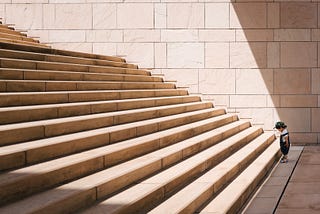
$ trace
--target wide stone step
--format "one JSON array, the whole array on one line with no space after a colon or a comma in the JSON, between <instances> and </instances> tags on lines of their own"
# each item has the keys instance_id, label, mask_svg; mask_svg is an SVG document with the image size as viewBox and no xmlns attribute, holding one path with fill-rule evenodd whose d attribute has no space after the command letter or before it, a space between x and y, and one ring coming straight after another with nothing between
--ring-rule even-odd
<instances>
[{"instance_id":1,"label":"wide stone step","mask_svg":"<svg viewBox=\"0 0 320 214\"><path fill-rule=\"evenodd\" d=\"M99 59L103 60L121 62L125 62L125 59L124 59L120 57L109 56L94 54L80 52L64 50L54 49L48 46L42 47L37 46L29 45L16 44L5 41L0 42L0 47L1 49L5 49L23 51L31 52L44 53L60 55L71 56L76 57L80 57L94 59Z\"/></svg>"},{"instance_id":2,"label":"wide stone step","mask_svg":"<svg viewBox=\"0 0 320 214\"><path fill-rule=\"evenodd\" d=\"M276 141L271 145L251 164L216 197L203 209L201 210L200 214L208 214L213 213L218 214L231 213L235 213L239 212L249 197L253 192L258 185L263 180L274 164L280 157L281 153L280 152L278 143Z\"/></svg>"},{"instance_id":3,"label":"wide stone step","mask_svg":"<svg viewBox=\"0 0 320 214\"><path fill-rule=\"evenodd\" d=\"M110 74L104 73L72 72L68 71L40 70L18 69L4 68L0 68L0 79L23 80L52 80L75 81L114 81L137 82L139 81L144 82L163 82L163 78L156 76L133 75L125 74Z\"/></svg>"},{"instance_id":4,"label":"wide stone step","mask_svg":"<svg viewBox=\"0 0 320 214\"><path fill-rule=\"evenodd\" d=\"M132 82L100 81L53 81L49 80L45 81L41 80L0 80L0 91L3 92L32 92L30 91L39 92L62 91L77 91L100 90L123 90L146 89L174 89L176 88L175 84L171 83L159 82Z\"/></svg>"},{"instance_id":5,"label":"wide stone step","mask_svg":"<svg viewBox=\"0 0 320 214\"><path fill-rule=\"evenodd\" d=\"M158 97L177 96L181 96L188 95L188 91L184 89L158 89L154 90L118 90L86 91L75 91L53 92L31 92L9 93L0 93L0 107L16 106L33 105L47 104L64 103L85 102L92 101L111 100L130 99L143 98Z\"/></svg>"},{"instance_id":6,"label":"wide stone step","mask_svg":"<svg viewBox=\"0 0 320 214\"><path fill-rule=\"evenodd\" d=\"M247 145L219 164L194 181L190 183L158 206L149 212L153 214L158 213L193 213L223 187L227 183L232 181L234 177L242 171L262 152L273 142L275 138L273 133L264 133L252 141Z\"/></svg>"},{"instance_id":7,"label":"wide stone step","mask_svg":"<svg viewBox=\"0 0 320 214\"><path fill-rule=\"evenodd\" d=\"M103 160L109 156L100 148L99 152L87 151L89 152L77 154L79 157L78 159L73 157L72 161L63 160L72 156L33 166L32 171L30 167L6 174L1 175L1 183L0 194L6 197L6 201L19 196L30 194L55 184L52 183L59 183L67 180L71 180L70 176L75 178L82 176L86 173L91 173L95 170L100 170L108 166L108 160ZM153 173L167 166L160 164L166 159L171 159L170 156L179 151L175 150L170 153L168 149L164 148L165 152L160 150L126 162L104 170L100 172L96 173L49 191L26 199L31 201L35 198L45 198L47 194L51 195L51 200L46 203L57 205L56 202L65 202L74 198L74 194L60 194L55 197L52 197L55 191L60 188L71 188L79 192L72 192L78 194L85 194L93 188L96 193L98 198L108 195L137 180ZM220 122L214 122L215 118L211 118L211 122L207 120L201 124L195 124L189 128L194 130L189 132L189 136L176 140L179 141L218 127L224 124ZM72 211L73 207L69 205L63 208L58 205L56 209L62 209L66 212ZM159 143L155 145L155 149L159 147L163 147L175 143L175 142L166 142L163 144ZM36 209L39 209L48 208L38 201ZM78 201L78 208L86 204L85 201ZM181 152L191 147L180 147ZM50 174L50 181L46 179L46 174ZM17 208L20 206L14 203L12 208ZM0 212L4 212L7 208L3 208ZM29 213L30 210L24 210L25 213ZM15 193L12 192L19 190L19 194ZM80 189L75 186L82 185ZM12 210L15 214L17 210ZM18 203L24 203L24 201Z\"/></svg>"},{"instance_id":8,"label":"wide stone step","mask_svg":"<svg viewBox=\"0 0 320 214\"><path fill-rule=\"evenodd\" d=\"M12 68L40 70L55 70L66 71L73 72L71 71L82 72L105 73L125 74L140 75L146 75L150 76L151 75L150 71L142 70L141 69L127 68L109 66L89 65L69 63L55 62L48 62L32 60L13 59L7 58L0 58L1 68Z\"/></svg>"},{"instance_id":9,"label":"wide stone step","mask_svg":"<svg viewBox=\"0 0 320 214\"><path fill-rule=\"evenodd\" d=\"M19 40L33 42L38 43L40 42L31 38L26 37L26 36L14 34L6 33L0 31L0 38L4 38L16 40Z\"/></svg>"},{"instance_id":10,"label":"wide stone step","mask_svg":"<svg viewBox=\"0 0 320 214\"><path fill-rule=\"evenodd\" d=\"M146 209L155 204L162 201L166 197L175 191L195 177L200 175L206 170L222 161L235 152L238 148L243 146L262 133L262 129L254 127L248 128L250 124L242 121L239 121L234 123L224 126L187 140L183 143L194 149L186 149L179 153L178 144L166 148L163 154L172 153L171 158L167 160L166 165L170 165L180 159L187 159L180 163L161 172L108 199L103 201L83 213L144 213ZM199 153L188 159L185 158L196 153Z\"/></svg>"},{"instance_id":11,"label":"wide stone step","mask_svg":"<svg viewBox=\"0 0 320 214\"><path fill-rule=\"evenodd\" d=\"M8 107L0 108L0 125L13 123L33 121L48 119L60 118L73 116L77 116L91 114L108 112L125 110L143 108L160 106L176 104L182 103L197 102L201 101L200 97L196 96L175 96L171 97L167 97L134 99L123 100L103 101L88 102L68 103L60 104L38 105L30 106Z\"/></svg>"},{"instance_id":12,"label":"wide stone step","mask_svg":"<svg viewBox=\"0 0 320 214\"><path fill-rule=\"evenodd\" d=\"M32 60L42 61L53 62L60 62L76 64L93 65L110 66L128 68L132 68L137 69L138 67L137 65L125 63L126 62L106 61L108 60L92 59L88 58L78 57L59 55L40 53L12 50L4 49L0 49L0 57L3 58L19 59ZM28 37L29 40L24 39L24 40L29 41L33 40L29 38ZM0 36L1 38L1 34L0 32Z\"/></svg>"},{"instance_id":13,"label":"wide stone step","mask_svg":"<svg viewBox=\"0 0 320 214\"><path fill-rule=\"evenodd\" d=\"M153 133L163 131L170 128L184 125L217 116L225 114L225 109L220 109L211 108L209 109L199 110L190 112L172 115L159 118L124 124L110 127L97 129L78 133L49 138L1 147L0 154L0 170L5 170L25 166L70 154L101 146L103 146Z\"/></svg>"},{"instance_id":14,"label":"wide stone step","mask_svg":"<svg viewBox=\"0 0 320 214\"><path fill-rule=\"evenodd\" d=\"M166 116L186 112L209 108L212 108L212 102L196 102L194 103L179 104L173 105L147 108L131 110L127 110L115 112L103 113L80 116L47 120L5 125L0 125L0 140L1 138L0 146L33 140L56 136L78 132L121 124Z\"/></svg>"},{"instance_id":15,"label":"wide stone step","mask_svg":"<svg viewBox=\"0 0 320 214\"><path fill-rule=\"evenodd\" d=\"M40 47L46 47L47 45L35 42L26 41L13 39L11 38L2 38L1 36L0 41L0 42L9 43L17 44L26 45Z\"/></svg>"}]
</instances>

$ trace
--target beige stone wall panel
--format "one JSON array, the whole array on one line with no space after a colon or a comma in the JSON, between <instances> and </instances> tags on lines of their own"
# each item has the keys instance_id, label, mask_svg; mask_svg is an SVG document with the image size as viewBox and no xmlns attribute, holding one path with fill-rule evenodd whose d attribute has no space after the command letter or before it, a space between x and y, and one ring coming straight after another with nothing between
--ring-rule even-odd
<instances>
[{"instance_id":1,"label":"beige stone wall panel","mask_svg":"<svg viewBox=\"0 0 320 214\"><path fill-rule=\"evenodd\" d=\"M20 29L41 29L42 27L42 17L43 15L42 4L6 4L5 7L5 11L6 17L5 19L6 23L15 24L16 27Z\"/></svg>"},{"instance_id":2,"label":"beige stone wall panel","mask_svg":"<svg viewBox=\"0 0 320 214\"><path fill-rule=\"evenodd\" d=\"M204 66L204 44L200 43L168 43L167 46L167 67L170 68L203 68Z\"/></svg>"},{"instance_id":3,"label":"beige stone wall panel","mask_svg":"<svg viewBox=\"0 0 320 214\"><path fill-rule=\"evenodd\" d=\"M282 2L280 7L281 23L280 27L283 28L316 28L317 26L317 15L318 11L317 7L317 3L306 2Z\"/></svg>"},{"instance_id":4,"label":"beige stone wall panel","mask_svg":"<svg viewBox=\"0 0 320 214\"><path fill-rule=\"evenodd\" d=\"M288 129L292 132L311 132L311 109L309 108L278 108L277 111L278 116L274 119L279 120L281 120L285 121L287 125L288 123Z\"/></svg>"},{"instance_id":5,"label":"beige stone wall panel","mask_svg":"<svg viewBox=\"0 0 320 214\"><path fill-rule=\"evenodd\" d=\"M118 43L117 46L117 55L124 56L126 56L125 57L129 63L139 64L139 67L144 68L153 68L154 66L154 45L151 43Z\"/></svg>"},{"instance_id":6,"label":"beige stone wall panel","mask_svg":"<svg viewBox=\"0 0 320 214\"><path fill-rule=\"evenodd\" d=\"M235 92L235 70L233 69L200 69L199 72L199 91L200 93L211 94L234 94Z\"/></svg>"},{"instance_id":7,"label":"beige stone wall panel","mask_svg":"<svg viewBox=\"0 0 320 214\"><path fill-rule=\"evenodd\" d=\"M240 43L231 43L230 46L230 64L231 68L266 68L267 62L267 47L266 49L267 44L263 42L253 42L249 43L241 42L243 43L238 42Z\"/></svg>"},{"instance_id":8,"label":"beige stone wall panel","mask_svg":"<svg viewBox=\"0 0 320 214\"><path fill-rule=\"evenodd\" d=\"M317 107L318 105L318 97L315 95L282 95L280 98L280 107ZM320 120L320 117L319 118Z\"/></svg>"},{"instance_id":9,"label":"beige stone wall panel","mask_svg":"<svg viewBox=\"0 0 320 214\"><path fill-rule=\"evenodd\" d=\"M230 60L229 43L206 43L205 50L205 67L208 68L228 68L230 63Z\"/></svg>"},{"instance_id":10,"label":"beige stone wall panel","mask_svg":"<svg viewBox=\"0 0 320 214\"><path fill-rule=\"evenodd\" d=\"M204 26L204 4L202 3L169 3L171 4L167 4L167 27L170 28L203 28Z\"/></svg>"},{"instance_id":11,"label":"beige stone wall panel","mask_svg":"<svg viewBox=\"0 0 320 214\"><path fill-rule=\"evenodd\" d=\"M46 5L46 3L43 7L44 13L43 12L44 28L47 29L92 29L92 21L93 17L92 12L92 4L52 4Z\"/></svg>"},{"instance_id":12,"label":"beige stone wall panel","mask_svg":"<svg viewBox=\"0 0 320 214\"><path fill-rule=\"evenodd\" d=\"M113 29L117 27L117 18L116 14L117 8L116 4L112 4L108 3L110 4L94 4L93 7L93 28L96 29Z\"/></svg>"},{"instance_id":13,"label":"beige stone wall panel","mask_svg":"<svg viewBox=\"0 0 320 214\"><path fill-rule=\"evenodd\" d=\"M125 3L121 4L117 4L117 27L122 29L127 28L125 29L140 28L153 28L154 26L154 9L153 4L149 3Z\"/></svg>"},{"instance_id":14,"label":"beige stone wall panel","mask_svg":"<svg viewBox=\"0 0 320 214\"><path fill-rule=\"evenodd\" d=\"M312 94L320 94L320 69L313 69L312 72L312 84L311 82L312 86ZM320 108L320 105L319 106Z\"/></svg>"},{"instance_id":15,"label":"beige stone wall panel","mask_svg":"<svg viewBox=\"0 0 320 214\"><path fill-rule=\"evenodd\" d=\"M168 80L174 80L179 79L182 81L179 81L178 86L181 85L189 87L189 89L188 89L190 93L197 93L199 92L198 87L198 83L199 73L198 69L163 69L162 72L165 76L165 79Z\"/></svg>"},{"instance_id":16,"label":"beige stone wall panel","mask_svg":"<svg viewBox=\"0 0 320 214\"><path fill-rule=\"evenodd\" d=\"M268 93L272 94L273 92L273 70L271 69L237 69L236 72L236 94L268 94Z\"/></svg>"},{"instance_id":17,"label":"beige stone wall panel","mask_svg":"<svg viewBox=\"0 0 320 214\"><path fill-rule=\"evenodd\" d=\"M230 9L230 27L233 28L266 28L267 26L267 14L266 10L267 4L265 3L233 3L231 8Z\"/></svg>"},{"instance_id":18,"label":"beige stone wall panel","mask_svg":"<svg viewBox=\"0 0 320 214\"><path fill-rule=\"evenodd\" d=\"M230 23L229 20L229 16L230 4L226 3L207 3L205 9L205 27L208 28L228 28Z\"/></svg>"},{"instance_id":19,"label":"beige stone wall panel","mask_svg":"<svg viewBox=\"0 0 320 214\"><path fill-rule=\"evenodd\" d=\"M86 41L89 42L93 42L108 43L123 42L123 31L121 30L87 30L86 33Z\"/></svg>"},{"instance_id":20,"label":"beige stone wall panel","mask_svg":"<svg viewBox=\"0 0 320 214\"><path fill-rule=\"evenodd\" d=\"M320 108L313 108L312 111L312 132L320 132Z\"/></svg>"},{"instance_id":21,"label":"beige stone wall panel","mask_svg":"<svg viewBox=\"0 0 320 214\"><path fill-rule=\"evenodd\" d=\"M311 76L311 73L309 69L275 69L274 74L274 93L277 94L310 94L311 90L310 80Z\"/></svg>"},{"instance_id":22,"label":"beige stone wall panel","mask_svg":"<svg viewBox=\"0 0 320 214\"><path fill-rule=\"evenodd\" d=\"M306 67L317 67L317 47L318 49L317 44L316 42L282 42L280 46L281 58L281 67L287 68L286 67L290 68L299 67L297 68Z\"/></svg>"}]
</instances>

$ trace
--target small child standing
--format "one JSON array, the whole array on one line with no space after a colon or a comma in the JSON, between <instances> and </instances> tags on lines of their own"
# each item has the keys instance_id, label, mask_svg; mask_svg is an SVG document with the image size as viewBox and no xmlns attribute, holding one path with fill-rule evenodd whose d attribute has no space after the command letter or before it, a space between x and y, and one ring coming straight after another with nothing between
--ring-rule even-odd
<instances>
[{"instance_id":1,"label":"small child standing","mask_svg":"<svg viewBox=\"0 0 320 214\"><path fill-rule=\"evenodd\" d=\"M284 122L280 121L275 124L275 128L281 133L280 136L280 148L283 155L280 162L283 163L287 163L288 161L288 154L290 147L290 143L289 134L287 129L287 125Z\"/></svg>"}]
</instances>

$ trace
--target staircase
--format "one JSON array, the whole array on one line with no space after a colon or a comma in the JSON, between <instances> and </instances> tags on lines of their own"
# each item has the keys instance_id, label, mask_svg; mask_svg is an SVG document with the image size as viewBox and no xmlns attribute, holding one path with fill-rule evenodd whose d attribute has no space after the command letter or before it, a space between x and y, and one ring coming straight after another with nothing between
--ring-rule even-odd
<instances>
[{"instance_id":1,"label":"staircase","mask_svg":"<svg viewBox=\"0 0 320 214\"><path fill-rule=\"evenodd\" d=\"M162 77L152 76L150 72L128 63L123 58L53 49L1 23L0 28L0 205L0 213L106 213L235 213L240 210L279 157L279 148L273 133L265 132L260 128L252 126L248 121L240 120L236 114L228 113L223 109L213 107L212 103L201 101L200 97L191 95L184 89L178 89L174 84L164 81Z\"/></svg>"}]
</instances>

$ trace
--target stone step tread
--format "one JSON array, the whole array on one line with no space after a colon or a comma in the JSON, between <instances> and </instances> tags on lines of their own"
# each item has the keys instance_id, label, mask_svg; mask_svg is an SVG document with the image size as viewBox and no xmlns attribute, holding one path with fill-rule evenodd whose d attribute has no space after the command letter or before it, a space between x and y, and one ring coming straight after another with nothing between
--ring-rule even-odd
<instances>
[{"instance_id":1,"label":"stone step tread","mask_svg":"<svg viewBox=\"0 0 320 214\"><path fill-rule=\"evenodd\" d=\"M16 50L0 49L0 56L3 58L26 59L24 60L35 60L53 62L66 62L93 65L106 65L120 67L134 68L138 68L137 65L132 64L123 62L119 62L103 60L99 59L93 59L81 57L68 56L45 53L41 53L22 51Z\"/></svg>"},{"instance_id":2,"label":"stone step tread","mask_svg":"<svg viewBox=\"0 0 320 214\"><path fill-rule=\"evenodd\" d=\"M115 185L119 180L123 179L123 176L128 177L133 180L132 183L136 180L135 176L130 177L130 173L139 173L138 177L142 176L143 177L156 171L161 170L161 161L164 157L161 155L157 155L158 151L156 151L123 163L88 176L46 192L31 197L17 203L23 205L26 201L41 200L45 198L48 199L45 195L50 195L60 189L70 188L75 190L76 192L81 191L86 191L92 188L97 188L99 198L106 194L110 194L118 189L117 185ZM56 200L66 200L65 196L69 197L73 195L75 192L67 195L60 194L57 198L50 197L51 199L49 203ZM126 185L130 184L125 177L122 185ZM13 204L13 209L14 209L20 206ZM2 179L0 180L5 180L9 179L12 182L12 178ZM43 171L44 167L39 168L40 171ZM148 166L153 166L148 171ZM110 188L105 187L111 185ZM79 184L82 187L78 188ZM100 192L98 189L102 188ZM0 212L2 211L0 208Z\"/></svg>"},{"instance_id":3,"label":"stone step tread","mask_svg":"<svg viewBox=\"0 0 320 214\"><path fill-rule=\"evenodd\" d=\"M0 37L2 38L6 38L18 40L27 41L38 43L39 43L39 41L22 35L12 34L13 33L1 32L0 30Z\"/></svg>"},{"instance_id":4,"label":"stone step tread","mask_svg":"<svg viewBox=\"0 0 320 214\"><path fill-rule=\"evenodd\" d=\"M196 122L203 119L208 119L211 117L217 117L226 113L224 109L219 109L210 108L212 109L207 109L172 115L159 118L136 122L113 126L107 128L103 128L55 137L48 138L24 143L1 147L0 154L0 159L4 166L0 165L0 170L13 168L36 163L40 161L46 160L58 157L62 155L66 155L81 151L122 141L142 136L148 134L151 136L153 132L160 132L174 127L187 125L187 124ZM88 145L83 145L83 141L86 141ZM129 133L134 128L134 134ZM68 147L68 143L74 146L72 147ZM123 136L124 132L128 135ZM117 144L119 148L121 143Z\"/></svg>"},{"instance_id":5,"label":"stone step tread","mask_svg":"<svg viewBox=\"0 0 320 214\"><path fill-rule=\"evenodd\" d=\"M35 105L25 106L4 107L0 107L0 114L7 113L5 112L12 111L35 110L36 109L47 109L58 108L79 106L88 106L104 104L120 104L139 102L157 101L159 102L167 100L181 99L181 100L185 99L189 100L193 100L197 98L197 101L200 101L200 97L196 95L184 95L186 96L181 96L161 97L142 98L132 99L115 100L109 101L111 100L103 101L96 101L82 102L72 103L52 104ZM120 110L118 105L116 109Z\"/></svg>"},{"instance_id":6,"label":"stone step tread","mask_svg":"<svg viewBox=\"0 0 320 214\"><path fill-rule=\"evenodd\" d=\"M153 97L178 96L187 95L188 91L184 89L143 89L137 90L105 90L83 91L65 91L43 92L10 92L0 93L0 107L13 106L44 104L65 103L80 102L88 101L111 100L127 99L138 98Z\"/></svg>"},{"instance_id":7,"label":"stone step tread","mask_svg":"<svg viewBox=\"0 0 320 214\"><path fill-rule=\"evenodd\" d=\"M34 121L22 123L15 124L1 125L0 127L0 131L8 130L13 129L30 127L37 126L43 126L62 123L67 122L79 121L83 120L99 118L106 117L113 117L123 115L131 114L135 114L143 112L144 113L148 111L152 111L163 110L173 109L179 107L185 107L198 105L202 105L207 106L207 104L213 104L210 102L205 102L199 101L201 102L186 103L170 105L171 106L160 106L147 108L139 109L132 109L115 112L100 113L96 114L78 116L65 118L52 119L48 120Z\"/></svg>"},{"instance_id":8,"label":"stone step tread","mask_svg":"<svg viewBox=\"0 0 320 214\"><path fill-rule=\"evenodd\" d=\"M0 80L0 87L1 87L0 91L5 92L33 91L64 91L68 90L72 91L85 90L114 90L118 89L122 90L129 89L160 89L164 88L171 89L175 89L176 85L172 83L160 82L128 82L122 81L124 82L110 81L63 81L41 80Z\"/></svg>"},{"instance_id":9,"label":"stone step tread","mask_svg":"<svg viewBox=\"0 0 320 214\"><path fill-rule=\"evenodd\" d=\"M204 203L216 192L220 189L223 184L231 180L234 175L240 172L245 165L244 163L248 162L253 158L257 156L258 154L257 150L262 150L266 146L267 146L272 142L269 142L274 135L270 133L264 133L258 137L245 146L228 158L213 168L208 171L203 175L194 181L190 183L185 187L158 206L149 213L175 213L194 212Z\"/></svg>"},{"instance_id":10,"label":"stone step tread","mask_svg":"<svg viewBox=\"0 0 320 214\"><path fill-rule=\"evenodd\" d=\"M36 46L32 46L17 44L1 41L0 42L0 48L5 49L14 50L18 50L31 52L44 53L48 53L52 54L69 56L80 57L98 59L104 60L121 62L125 62L125 59L121 58L122 57L109 56L80 52L65 50L56 49L49 47L51 46L42 47ZM12 31L14 32L19 34L19 32Z\"/></svg>"},{"instance_id":11,"label":"stone step tread","mask_svg":"<svg viewBox=\"0 0 320 214\"><path fill-rule=\"evenodd\" d=\"M43 120L38 121L4 125L0 125L0 136L3 140L0 145L5 145L17 143L31 140L42 139L42 138L56 136L73 133L81 131L89 130L137 121L160 117L174 114L208 108L212 108L212 102L195 102L193 103L186 103L167 106L154 107L139 109L127 110L116 112L101 113L95 114L55 119Z\"/></svg>"},{"instance_id":12,"label":"stone step tread","mask_svg":"<svg viewBox=\"0 0 320 214\"><path fill-rule=\"evenodd\" d=\"M6 38L0 38L1 43L2 42L6 42L16 44L26 45L33 46L46 47L47 45L35 42L24 41L22 40L18 40Z\"/></svg>"},{"instance_id":13,"label":"stone step tread","mask_svg":"<svg viewBox=\"0 0 320 214\"><path fill-rule=\"evenodd\" d=\"M134 99L130 99L107 101L80 102L76 103L49 104L41 105L22 106L14 107L0 107L0 125L22 122L34 121L39 120L59 118L84 115L89 114L108 112L143 108L185 103L197 102L201 101L201 98L197 96L174 96L170 97L158 97Z\"/></svg>"},{"instance_id":14,"label":"stone step tread","mask_svg":"<svg viewBox=\"0 0 320 214\"><path fill-rule=\"evenodd\" d=\"M50 80L77 80L84 81L82 80L91 81L103 81L107 80L112 81L142 81L159 82L163 82L163 78L154 76L135 75L129 74L118 74L114 73L108 74L109 73L79 72L68 71L40 70L24 69L4 68L0 68L0 78L3 79L39 80L47 79Z\"/></svg>"},{"instance_id":15,"label":"stone step tread","mask_svg":"<svg viewBox=\"0 0 320 214\"><path fill-rule=\"evenodd\" d=\"M134 208L136 203L152 204L154 201L147 199L145 203L143 200L160 191L158 200L162 200L164 196L170 191L172 191L173 184L177 186L181 185L178 180L189 171L192 171L192 169L200 166L207 161L211 160L214 157L223 153L225 154L232 151L228 148L240 141L246 136L253 135L252 139L258 135L257 130L262 130L255 127L249 127L249 123L241 121L235 122L186 140L184 143L190 146L198 144L201 142L206 145L202 150L209 146L210 148L199 153L159 173L141 182L130 188L125 190L114 196L85 211L84 213L99 213L99 211L103 213L124 213L130 210L135 213L143 210L136 210ZM160 152L160 156L174 154L179 147L177 143L164 149L163 155ZM223 132L226 132L233 127L238 127L239 129L231 134L235 134L231 137L227 135L222 137ZM188 153L184 157L182 154L182 159L188 158ZM247 125L240 128L243 123ZM204 143L209 140L210 144ZM169 186L171 182L171 188Z\"/></svg>"},{"instance_id":16,"label":"stone step tread","mask_svg":"<svg viewBox=\"0 0 320 214\"><path fill-rule=\"evenodd\" d=\"M237 203L245 204L246 198L248 197L243 197L251 186L256 187L257 183L256 180L260 180L266 173L270 168L275 161L279 153L279 146L277 142L273 142L259 157L255 160L234 180L217 196L207 205L202 209L200 213L204 214L208 213L215 213L220 214L234 212L238 211L233 208ZM236 208L241 208L240 206Z\"/></svg>"},{"instance_id":17,"label":"stone step tread","mask_svg":"<svg viewBox=\"0 0 320 214\"><path fill-rule=\"evenodd\" d=\"M8 68L16 68L44 70L51 70L74 71L88 72L111 73L126 74L145 75L150 76L152 72L145 70L133 68L127 68L111 66L92 65L80 64L71 63L57 62L50 62L35 60L16 59L8 58L0 58L1 67Z\"/></svg>"}]
</instances>

